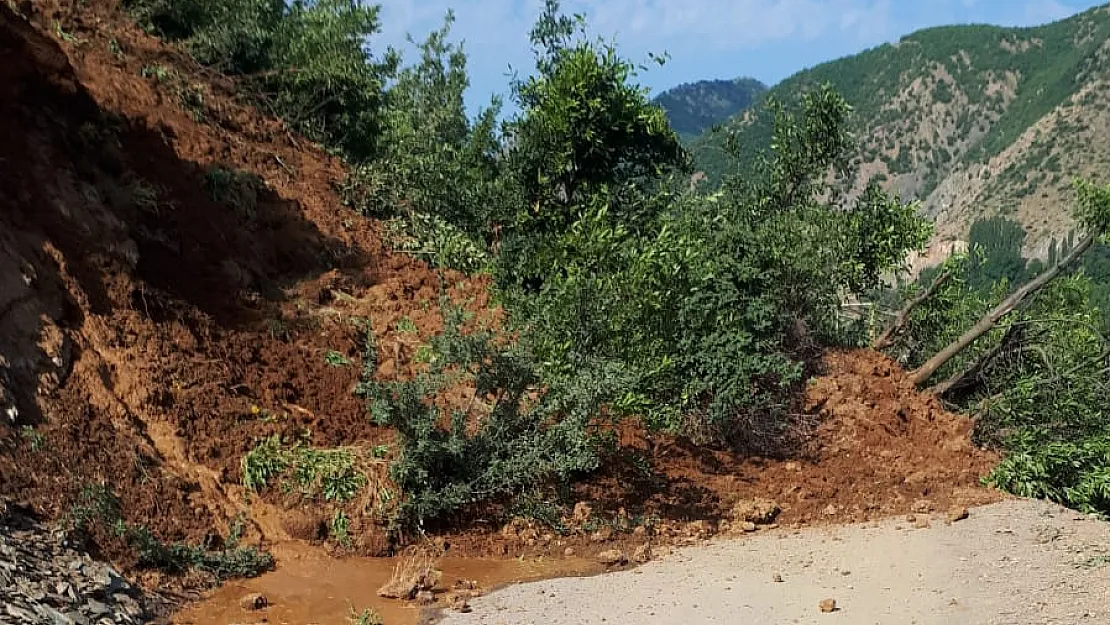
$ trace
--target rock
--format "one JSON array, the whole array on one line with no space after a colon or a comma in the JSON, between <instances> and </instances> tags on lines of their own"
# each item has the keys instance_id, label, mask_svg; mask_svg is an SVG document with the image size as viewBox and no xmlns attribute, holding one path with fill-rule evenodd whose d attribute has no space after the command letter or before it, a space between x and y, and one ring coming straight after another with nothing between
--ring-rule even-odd
<instances>
[{"instance_id":1,"label":"rock","mask_svg":"<svg viewBox=\"0 0 1110 625\"><path fill-rule=\"evenodd\" d=\"M586 523L592 515L592 507L587 503L583 501L579 501L574 505L572 516L572 521L574 525L580 526Z\"/></svg>"},{"instance_id":2,"label":"rock","mask_svg":"<svg viewBox=\"0 0 1110 625\"><path fill-rule=\"evenodd\" d=\"M613 533L613 529L609 527L603 527L592 534L590 538L591 542L606 542L612 539Z\"/></svg>"},{"instance_id":3,"label":"rock","mask_svg":"<svg viewBox=\"0 0 1110 625\"><path fill-rule=\"evenodd\" d=\"M784 581L782 576L778 573L774 573L772 576L772 581L775 583L781 583Z\"/></svg>"},{"instance_id":4,"label":"rock","mask_svg":"<svg viewBox=\"0 0 1110 625\"><path fill-rule=\"evenodd\" d=\"M575 548L569 546L565 548L564 552L564 556L569 558L575 555Z\"/></svg>"},{"instance_id":5,"label":"rock","mask_svg":"<svg viewBox=\"0 0 1110 625\"><path fill-rule=\"evenodd\" d=\"M597 557L598 562L607 566L613 566L625 564L628 560L624 552L618 549L611 549L599 553Z\"/></svg>"},{"instance_id":6,"label":"rock","mask_svg":"<svg viewBox=\"0 0 1110 625\"><path fill-rule=\"evenodd\" d=\"M53 532L0 501L5 517L0 525L0 623L11 622L40 623L44 625L134 625L146 614L156 612L153 599L134 588L109 566L94 561L86 554L79 553L64 532Z\"/></svg>"},{"instance_id":7,"label":"rock","mask_svg":"<svg viewBox=\"0 0 1110 625\"><path fill-rule=\"evenodd\" d=\"M239 599L239 603L240 607L246 610L259 610L267 607L268 603L267 598L260 593L250 593L243 596Z\"/></svg>"},{"instance_id":8,"label":"rock","mask_svg":"<svg viewBox=\"0 0 1110 625\"><path fill-rule=\"evenodd\" d=\"M911 509L914 513L927 514L933 510L933 505L928 499L918 499L913 502Z\"/></svg>"},{"instance_id":9,"label":"rock","mask_svg":"<svg viewBox=\"0 0 1110 625\"><path fill-rule=\"evenodd\" d=\"M13 603L7 603L5 606L5 610L9 616L16 618L17 622L21 621L29 623L37 622L36 616L32 612L14 605Z\"/></svg>"},{"instance_id":10,"label":"rock","mask_svg":"<svg viewBox=\"0 0 1110 625\"><path fill-rule=\"evenodd\" d=\"M773 522L782 510L776 502L761 498L739 500L733 505L730 516L737 522L759 524L768 524Z\"/></svg>"},{"instance_id":11,"label":"rock","mask_svg":"<svg viewBox=\"0 0 1110 625\"><path fill-rule=\"evenodd\" d=\"M837 611L837 604L835 599L830 598L826 598L819 602L819 608L822 613L831 613Z\"/></svg>"},{"instance_id":12,"label":"rock","mask_svg":"<svg viewBox=\"0 0 1110 625\"><path fill-rule=\"evenodd\" d=\"M377 594L382 597L396 599L404 599L409 600L414 599L420 591L433 589L441 576L441 572L429 566L404 567L400 570L395 570L394 574L390 581L377 590Z\"/></svg>"},{"instance_id":13,"label":"rock","mask_svg":"<svg viewBox=\"0 0 1110 625\"><path fill-rule=\"evenodd\" d=\"M967 519L969 516L969 511L967 507L958 505L951 508L950 509L947 516L948 523L953 523Z\"/></svg>"},{"instance_id":14,"label":"rock","mask_svg":"<svg viewBox=\"0 0 1110 625\"><path fill-rule=\"evenodd\" d=\"M838 507L834 504L830 504L824 509L823 513L827 516L835 516L838 512Z\"/></svg>"},{"instance_id":15,"label":"rock","mask_svg":"<svg viewBox=\"0 0 1110 625\"><path fill-rule=\"evenodd\" d=\"M930 519L928 515L918 515L913 522L914 528L919 529L925 529L930 527Z\"/></svg>"},{"instance_id":16,"label":"rock","mask_svg":"<svg viewBox=\"0 0 1110 625\"><path fill-rule=\"evenodd\" d=\"M646 563L652 559L652 550L650 544L645 543L636 548L633 553L632 560L637 563Z\"/></svg>"},{"instance_id":17,"label":"rock","mask_svg":"<svg viewBox=\"0 0 1110 625\"><path fill-rule=\"evenodd\" d=\"M468 613L472 610L465 596L457 594L450 594L447 598L448 606L453 610L462 613Z\"/></svg>"},{"instance_id":18,"label":"rock","mask_svg":"<svg viewBox=\"0 0 1110 625\"><path fill-rule=\"evenodd\" d=\"M694 537L701 537L711 533L708 524L703 520L698 520L687 523L684 530L687 536Z\"/></svg>"},{"instance_id":19,"label":"rock","mask_svg":"<svg viewBox=\"0 0 1110 625\"><path fill-rule=\"evenodd\" d=\"M99 601L92 599L87 599L85 606L89 613L94 617L98 617L112 613L111 612L110 608L105 604Z\"/></svg>"},{"instance_id":20,"label":"rock","mask_svg":"<svg viewBox=\"0 0 1110 625\"><path fill-rule=\"evenodd\" d=\"M758 529L756 523L749 521L744 521L741 526L742 530L747 533L754 532Z\"/></svg>"},{"instance_id":21,"label":"rock","mask_svg":"<svg viewBox=\"0 0 1110 625\"><path fill-rule=\"evenodd\" d=\"M430 605L436 602L435 594L428 590L422 590L417 593L415 598L418 604L423 605Z\"/></svg>"}]
</instances>

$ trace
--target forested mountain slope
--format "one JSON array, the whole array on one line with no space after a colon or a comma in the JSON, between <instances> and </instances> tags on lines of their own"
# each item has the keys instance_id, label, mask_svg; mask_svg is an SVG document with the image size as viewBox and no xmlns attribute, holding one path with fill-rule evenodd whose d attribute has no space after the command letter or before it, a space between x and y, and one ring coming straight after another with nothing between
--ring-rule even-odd
<instances>
[{"instance_id":1,"label":"forested mountain slope","mask_svg":"<svg viewBox=\"0 0 1110 625\"><path fill-rule=\"evenodd\" d=\"M859 141L858 171L848 184L857 193L872 176L905 198L918 198L938 226L933 251L942 255L953 241L965 239L974 220L1001 215L1019 221L1027 232L1024 253L1045 258L1054 238L1061 241L1074 224L1067 213L1071 177L1086 176L1100 182L1106 179L1110 153L1104 138L1110 123L1110 7L1102 6L1055 23L1031 28L1007 28L983 25L950 26L921 30L898 41L802 71L772 88L767 95L789 104L817 84L829 81L854 107L852 127ZM730 167L722 146L730 132L741 149L741 168L749 164L770 136L773 117L759 106L732 119L721 133L708 132L694 142L700 166L715 180Z\"/></svg>"}]
</instances>

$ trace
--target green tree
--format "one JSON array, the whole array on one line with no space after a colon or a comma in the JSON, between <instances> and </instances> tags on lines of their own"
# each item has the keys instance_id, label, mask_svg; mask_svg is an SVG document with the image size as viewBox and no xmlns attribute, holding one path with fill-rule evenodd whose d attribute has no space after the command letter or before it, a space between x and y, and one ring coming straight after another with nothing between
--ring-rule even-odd
<instances>
[{"instance_id":1,"label":"green tree","mask_svg":"<svg viewBox=\"0 0 1110 625\"><path fill-rule=\"evenodd\" d=\"M511 281L523 277L541 280L556 269L550 263L559 254L544 249L588 212L600 209L600 196L612 198L603 211L612 222L634 229L650 221L659 204L638 199L666 174L687 167L688 158L662 109L648 101L647 90L631 83L636 76L636 66L620 57L614 46L586 38L583 19L560 15L558 0L549 0L531 35L536 57L536 75L512 83L512 94L521 112L507 127L510 144L507 163L523 192L523 204L505 218L504 276Z\"/></svg>"}]
</instances>

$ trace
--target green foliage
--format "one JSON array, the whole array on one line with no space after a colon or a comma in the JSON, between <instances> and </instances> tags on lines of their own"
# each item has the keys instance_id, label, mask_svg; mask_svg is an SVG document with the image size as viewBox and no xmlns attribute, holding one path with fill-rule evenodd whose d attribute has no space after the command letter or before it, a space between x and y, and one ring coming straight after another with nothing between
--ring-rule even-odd
<instances>
[{"instance_id":1,"label":"green foliage","mask_svg":"<svg viewBox=\"0 0 1110 625\"><path fill-rule=\"evenodd\" d=\"M673 129L682 139L693 139L715 125L751 107L767 89L766 85L752 78L739 78L731 80L706 80L676 86L657 95L652 101L663 108Z\"/></svg>"},{"instance_id":2,"label":"green foliage","mask_svg":"<svg viewBox=\"0 0 1110 625\"><path fill-rule=\"evenodd\" d=\"M324 359L325 363L333 367L344 367L352 365L350 359L335 350L328 350L325 354Z\"/></svg>"},{"instance_id":3,"label":"green foliage","mask_svg":"<svg viewBox=\"0 0 1110 625\"><path fill-rule=\"evenodd\" d=\"M938 380L976 364L976 378L947 397L977 416L976 439L1007 451L1005 459L986 479L990 484L1022 496L1044 497L1087 512L1110 513L1107 477L1110 473L1110 430L1106 426L1105 407L1110 399L1110 345L1105 337L1106 319L1098 294L1105 293L1104 252L1096 245L1083 262L1084 270L1056 278L938 373ZM970 327L1011 288L1036 274L1019 255L1024 233L1016 225L1002 218L978 222L974 231L976 257L952 257L944 268L954 276L931 298L915 309L902 342L894 351L913 366ZM1088 227L1105 228L1110 210L1110 190L1078 182L1076 218ZM1061 251L1053 243L1049 260L1054 263L1074 246L1071 235ZM931 281L931 276L922 276L922 284Z\"/></svg>"},{"instance_id":4,"label":"green foliage","mask_svg":"<svg viewBox=\"0 0 1110 625\"><path fill-rule=\"evenodd\" d=\"M45 447L46 441L45 436L31 425L23 425L20 430L21 437L28 443L29 449L33 452L39 452Z\"/></svg>"},{"instance_id":5,"label":"green foliage","mask_svg":"<svg viewBox=\"0 0 1110 625\"><path fill-rule=\"evenodd\" d=\"M597 436L589 427L610 397L614 384L607 372L585 370L566 380L552 380L540 388L537 365L519 347L496 345L494 336L487 332L462 333L462 311L450 311L444 333L432 339L431 346L437 355L428 371L408 381L382 383L373 378L373 367L368 367L358 392L369 400L375 422L395 428L398 434L401 452L391 467L391 478L404 494L396 521L403 527L418 527L428 521L439 520L466 506L511 497L541 485L568 481L596 469L600 462ZM448 412L432 401L439 393L459 383L474 387L470 409L456 408Z\"/></svg>"},{"instance_id":6,"label":"green foliage","mask_svg":"<svg viewBox=\"0 0 1110 625\"><path fill-rule=\"evenodd\" d=\"M275 563L272 556L253 547L239 547L237 535L230 535L219 550L209 550L202 546L180 543L166 544L157 539L146 527L130 524L124 520L118 497L106 485L90 485L83 488L64 519L67 530L81 535L100 530L123 540L136 552L138 566L158 569L171 573L179 573L195 570L209 575L218 581L246 577L254 577L272 569Z\"/></svg>"},{"instance_id":7,"label":"green foliage","mask_svg":"<svg viewBox=\"0 0 1110 625\"><path fill-rule=\"evenodd\" d=\"M379 31L378 6L342 0L297 0L288 4L280 0L193 0L185 3L168 0L128 0L124 3L149 30L171 41L183 41L197 61L238 77L264 98L265 104L308 136L339 149L354 159L365 159L375 155L384 85L396 65L396 56L390 51L377 61L366 52L366 39Z\"/></svg>"},{"instance_id":8,"label":"green foliage","mask_svg":"<svg viewBox=\"0 0 1110 625\"><path fill-rule=\"evenodd\" d=\"M630 83L637 76L633 65L619 56L614 46L586 39L580 23L559 14L556 0L547 0L545 11L531 34L537 60L537 74L513 84L513 96L522 113L508 125L508 134L512 139L507 166L521 187L523 202L508 217L506 238L540 243L568 230L584 209L600 210L594 196L633 193L637 182L649 183L667 171L687 167L687 156L660 106L649 104L646 90ZM649 205L633 200L613 203L608 209L613 220L633 229L651 216ZM545 254L529 245L522 249L507 242L504 256L512 264L533 252Z\"/></svg>"},{"instance_id":9,"label":"green foliage","mask_svg":"<svg viewBox=\"0 0 1110 625\"><path fill-rule=\"evenodd\" d=\"M989 219L980 219L973 222L969 234L969 246L979 251L975 264L968 268L968 279L970 288L979 291L988 290L1002 279L1015 288L1033 275L1027 272L1026 259L1021 256L1026 234L1021 224L1004 217L994 217Z\"/></svg>"},{"instance_id":10,"label":"green foliage","mask_svg":"<svg viewBox=\"0 0 1110 625\"><path fill-rule=\"evenodd\" d=\"M966 109L957 119L957 134L971 141L952 157L966 164L984 162L1003 151L1035 123L1077 92L1090 76L1105 69L1105 62L1098 49L1110 34L1110 14L1094 9L1071 18L1034 28L1008 28L980 25L965 25L925 29L906 36L896 44L886 44L798 72L771 88L764 96L792 103L819 84L829 83L858 111L849 129L860 137L874 137L880 125L896 156L890 164L892 173L916 173L921 184L914 191L923 198L928 175L940 176L952 166L948 160L924 158L937 145L931 140L924 146L913 146L903 133L912 134L933 103L954 103L956 92L969 99ZM766 147L774 126L773 114L758 114L749 122L736 115L717 132L708 131L690 143L690 149L712 183L720 183L728 172L747 171ZM892 106L893 98L906 93L917 80L937 85L925 101ZM729 160L723 148L730 138L743 147L739 164ZM1010 76L1017 80L1011 101L996 87ZM972 123L983 123L983 133L970 133ZM942 68L948 76L938 79L937 74ZM1040 161L1029 163L1032 168L1040 167Z\"/></svg>"},{"instance_id":11,"label":"green foliage","mask_svg":"<svg viewBox=\"0 0 1110 625\"><path fill-rule=\"evenodd\" d=\"M384 621L377 612L370 608L366 608L359 612L355 611L352 606L349 619L352 625L383 625Z\"/></svg>"},{"instance_id":12,"label":"green foliage","mask_svg":"<svg viewBox=\"0 0 1110 625\"><path fill-rule=\"evenodd\" d=\"M498 208L511 204L513 195L512 179L503 175L498 156L501 148L495 125L500 105L496 100L471 121L466 114L463 96L469 82L466 70L466 57L461 47L447 41L453 17L449 12L445 25L420 44L420 62L402 69L384 96L379 157L354 169L342 187L346 202L363 214L392 220L395 246L435 264L473 272L490 262L486 248L490 225Z\"/></svg>"},{"instance_id":13,"label":"green foliage","mask_svg":"<svg viewBox=\"0 0 1110 625\"><path fill-rule=\"evenodd\" d=\"M250 215L255 214L259 194L265 187L265 183L258 175L239 171L219 166L213 166L207 172L205 182L207 190L213 200Z\"/></svg>"},{"instance_id":14,"label":"green foliage","mask_svg":"<svg viewBox=\"0 0 1110 625\"><path fill-rule=\"evenodd\" d=\"M244 456L241 462L243 485L249 490L257 492L266 488L279 478L287 478L289 487L297 487L305 499L320 499L342 503L350 500L368 484L366 473L357 464L358 455L355 450L347 448L321 449L304 446L298 443L290 446L283 444L280 436L274 435L262 440Z\"/></svg>"},{"instance_id":15,"label":"green foliage","mask_svg":"<svg viewBox=\"0 0 1110 625\"><path fill-rule=\"evenodd\" d=\"M791 401L803 376L805 353L821 340L834 340L842 294L866 287L901 262L907 249L922 246L930 233L912 206L901 205L873 185L848 212L817 201L829 189L824 180L827 169L846 169L849 140L844 131L845 103L827 88L807 95L800 116L778 106L772 156L761 162L757 176L733 179L716 195L676 194L661 185L653 195L639 194L640 229L626 218L614 218L614 204L630 200L611 191L592 193L589 203L579 204L577 220L532 250L529 269L544 276L534 290L505 288L503 296L530 347L544 365L545 375L561 376L601 362L627 381L616 410L643 414L652 426L683 430L704 442L727 443L773 454L790 430Z\"/></svg>"}]
</instances>

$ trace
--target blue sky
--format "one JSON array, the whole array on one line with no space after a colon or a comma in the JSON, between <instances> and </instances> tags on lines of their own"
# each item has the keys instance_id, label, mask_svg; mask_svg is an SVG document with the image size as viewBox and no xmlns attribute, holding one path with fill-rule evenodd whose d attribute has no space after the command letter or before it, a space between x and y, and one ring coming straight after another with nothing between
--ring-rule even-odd
<instances>
[{"instance_id":1,"label":"blue sky","mask_svg":"<svg viewBox=\"0 0 1110 625\"><path fill-rule=\"evenodd\" d=\"M770 85L806 67L882 44L924 27L960 23L987 23L1012 26L1036 25L1056 20L1106 2L1086 0L563 0L564 11L585 14L591 33L615 40L625 58L646 62L649 52L670 54L671 60L663 67L653 66L639 81L656 92L681 83L704 79L752 76ZM527 72L533 68L527 34L542 5L542 0L379 0L382 5L383 30L376 45L389 44L407 52L404 35L411 32L417 40L440 25L448 7L456 11L453 39L464 41L472 82L467 105L473 110L489 101L490 94L506 92L508 66Z\"/></svg>"}]
</instances>

